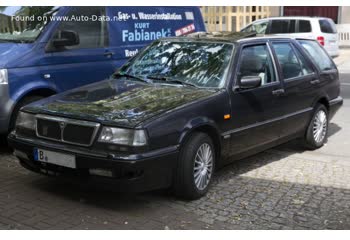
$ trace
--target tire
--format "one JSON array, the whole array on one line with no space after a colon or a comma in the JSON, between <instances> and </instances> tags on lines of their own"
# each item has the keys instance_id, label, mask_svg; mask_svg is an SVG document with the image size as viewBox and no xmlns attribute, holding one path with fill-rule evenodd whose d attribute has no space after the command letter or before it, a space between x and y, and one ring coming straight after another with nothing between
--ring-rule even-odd
<instances>
[{"instance_id":1,"label":"tire","mask_svg":"<svg viewBox=\"0 0 350 240\"><path fill-rule=\"evenodd\" d=\"M7 132L11 132L15 127L15 125L17 118L19 112L22 107L31 103L39 100L43 98L45 98L41 96L34 95L32 96L28 96L21 100L15 107L12 113L9 125L9 131Z\"/></svg>"},{"instance_id":2,"label":"tire","mask_svg":"<svg viewBox=\"0 0 350 240\"><path fill-rule=\"evenodd\" d=\"M328 112L327 108L323 105L322 104L318 104L315 109L313 116L310 122L305 135L304 143L305 147L311 150L317 149L323 146L327 140L328 131L329 119Z\"/></svg>"},{"instance_id":3,"label":"tire","mask_svg":"<svg viewBox=\"0 0 350 240\"><path fill-rule=\"evenodd\" d=\"M207 134L200 132L195 132L187 139L181 149L178 161L178 165L173 186L176 195L183 198L190 200L198 199L206 194L211 183L215 166L215 148L212 139ZM198 157L202 155L202 159ZM208 155L204 154L208 153Z\"/></svg>"}]
</instances>

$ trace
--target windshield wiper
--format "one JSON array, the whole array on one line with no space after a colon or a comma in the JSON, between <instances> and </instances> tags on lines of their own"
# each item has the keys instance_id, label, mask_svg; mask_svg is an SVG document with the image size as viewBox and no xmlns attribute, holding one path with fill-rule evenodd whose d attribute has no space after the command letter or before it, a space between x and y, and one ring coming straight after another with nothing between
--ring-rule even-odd
<instances>
[{"instance_id":1,"label":"windshield wiper","mask_svg":"<svg viewBox=\"0 0 350 240\"><path fill-rule=\"evenodd\" d=\"M184 82L186 81L176 80L167 80L166 82L178 84L189 86L193 87L198 88L198 86L192 83Z\"/></svg>"},{"instance_id":2,"label":"windshield wiper","mask_svg":"<svg viewBox=\"0 0 350 240\"><path fill-rule=\"evenodd\" d=\"M174 79L170 79L164 76L153 76L151 75L146 77L149 79L158 80L163 81L167 83L181 84L181 85L194 87L198 88L198 86L192 83L190 83L183 81Z\"/></svg>"},{"instance_id":3,"label":"windshield wiper","mask_svg":"<svg viewBox=\"0 0 350 240\"><path fill-rule=\"evenodd\" d=\"M144 79L140 77L124 73L116 73L112 75L115 77L124 77L133 79L144 82L151 83L152 81L145 79Z\"/></svg>"}]
</instances>

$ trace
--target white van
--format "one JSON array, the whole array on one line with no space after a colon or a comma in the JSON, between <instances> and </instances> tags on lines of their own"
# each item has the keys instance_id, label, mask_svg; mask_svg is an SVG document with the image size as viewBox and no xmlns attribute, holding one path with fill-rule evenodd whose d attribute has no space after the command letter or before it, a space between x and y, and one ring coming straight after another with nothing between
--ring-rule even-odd
<instances>
[{"instance_id":1,"label":"white van","mask_svg":"<svg viewBox=\"0 0 350 240\"><path fill-rule=\"evenodd\" d=\"M253 22L247 26L242 29L241 28L241 32L254 32L265 35L271 34L278 35L288 35L292 37L297 37L315 39L326 49L330 56L335 57L339 55L339 48L338 37L337 33L336 26L332 19L328 18L320 17L274 17L272 18L267 18L258 20Z\"/></svg>"}]
</instances>

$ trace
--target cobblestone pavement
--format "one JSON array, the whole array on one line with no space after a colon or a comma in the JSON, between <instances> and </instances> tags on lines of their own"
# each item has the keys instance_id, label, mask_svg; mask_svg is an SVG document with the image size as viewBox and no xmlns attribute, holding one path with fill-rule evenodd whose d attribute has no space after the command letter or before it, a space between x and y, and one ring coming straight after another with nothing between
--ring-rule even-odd
<instances>
[{"instance_id":1,"label":"cobblestone pavement","mask_svg":"<svg viewBox=\"0 0 350 240\"><path fill-rule=\"evenodd\" d=\"M20 167L16 160L6 148L0 149L0 229L350 229L350 128L350 101L346 99L345 105L331 122L328 145L316 151L306 151L295 141L234 163L218 172L207 196L199 200L188 202L178 200L164 191L160 191L135 195L115 193L62 183L62 182L32 173Z\"/></svg>"}]
</instances>

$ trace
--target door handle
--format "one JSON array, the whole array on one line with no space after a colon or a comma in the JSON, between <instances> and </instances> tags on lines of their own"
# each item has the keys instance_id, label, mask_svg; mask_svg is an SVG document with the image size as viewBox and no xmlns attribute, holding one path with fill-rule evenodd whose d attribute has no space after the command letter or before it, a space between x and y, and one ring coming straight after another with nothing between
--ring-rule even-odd
<instances>
[{"instance_id":1,"label":"door handle","mask_svg":"<svg viewBox=\"0 0 350 240\"><path fill-rule=\"evenodd\" d=\"M316 79L309 82L313 85L321 83L320 82L320 80L318 79Z\"/></svg>"},{"instance_id":2,"label":"door handle","mask_svg":"<svg viewBox=\"0 0 350 240\"><path fill-rule=\"evenodd\" d=\"M278 96L284 95L285 91L284 89L275 89L277 90L273 90L272 93L273 95Z\"/></svg>"},{"instance_id":3,"label":"door handle","mask_svg":"<svg viewBox=\"0 0 350 240\"><path fill-rule=\"evenodd\" d=\"M109 52L105 52L103 55L107 57L112 57L114 54L114 52L113 52L107 51Z\"/></svg>"}]
</instances>

